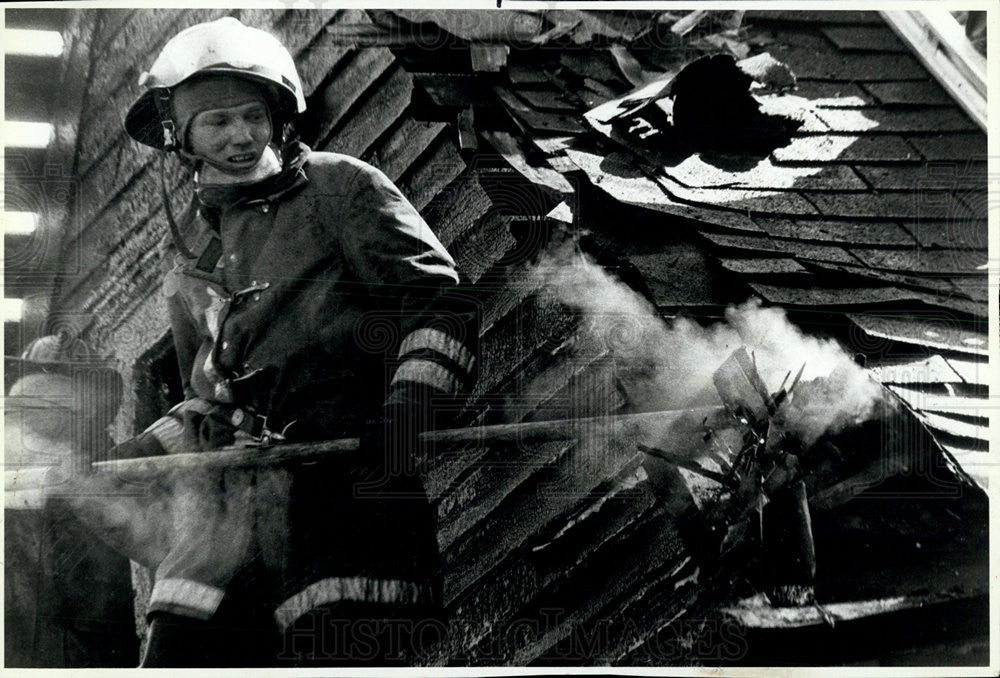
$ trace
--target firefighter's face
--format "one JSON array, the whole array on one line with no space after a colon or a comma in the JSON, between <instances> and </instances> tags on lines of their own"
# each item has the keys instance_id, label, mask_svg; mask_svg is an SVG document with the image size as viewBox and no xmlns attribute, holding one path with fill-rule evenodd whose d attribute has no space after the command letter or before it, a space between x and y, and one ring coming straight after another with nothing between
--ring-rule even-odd
<instances>
[{"instance_id":1,"label":"firefighter's face","mask_svg":"<svg viewBox=\"0 0 1000 678\"><path fill-rule=\"evenodd\" d=\"M272 127L268 109L264 100L260 98L250 98L232 105L204 110L196 114L189 127L188 142L191 152L223 172L235 175L250 173L257 164L272 136Z\"/></svg>"}]
</instances>

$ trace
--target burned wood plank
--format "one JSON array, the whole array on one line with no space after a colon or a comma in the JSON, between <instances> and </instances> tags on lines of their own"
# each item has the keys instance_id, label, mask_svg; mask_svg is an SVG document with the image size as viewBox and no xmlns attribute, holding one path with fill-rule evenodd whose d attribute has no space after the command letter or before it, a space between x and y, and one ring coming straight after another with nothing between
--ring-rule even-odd
<instances>
[{"instance_id":1,"label":"burned wood plank","mask_svg":"<svg viewBox=\"0 0 1000 678\"><path fill-rule=\"evenodd\" d=\"M635 440L646 440L672 451L686 450L690 440L698 437L707 425L732 421L726 408L715 407L650 415L629 415L624 419L617 417L598 417L593 420L599 428L586 421L574 420L565 423L575 432L572 436L577 442L557 464L542 467L503 500L476 529L455 543L445 556L447 563L463 562L468 570L454 573L446 583L447 589L456 595L489 570L496 559L517 546L556 516L587 495L604 479L616 474L636 455ZM605 435L609 430L600 428L602 421L623 422L613 435ZM532 422L521 427L552 426L543 422ZM499 544L496 535L504 535Z\"/></svg>"},{"instance_id":2,"label":"burned wood plank","mask_svg":"<svg viewBox=\"0 0 1000 678\"><path fill-rule=\"evenodd\" d=\"M455 242L450 250L458 263L458 269L463 278L474 284L502 257L516 246L517 242L510 231L508 220L495 213L491 213L479 223L469 236Z\"/></svg>"},{"instance_id":3,"label":"burned wood plank","mask_svg":"<svg viewBox=\"0 0 1000 678\"><path fill-rule=\"evenodd\" d=\"M504 158L513 167L531 182L548 188L562 194L574 194L574 187L562 174L548 167L531 163L528 159L526 150L512 134L499 131L483 131L482 135Z\"/></svg>"},{"instance_id":4,"label":"burned wood plank","mask_svg":"<svg viewBox=\"0 0 1000 678\"><path fill-rule=\"evenodd\" d=\"M499 73L506 65L508 56L510 52L510 47L505 44L495 44L475 43L470 45L470 55L472 70L476 72Z\"/></svg>"},{"instance_id":5,"label":"burned wood plank","mask_svg":"<svg viewBox=\"0 0 1000 678\"><path fill-rule=\"evenodd\" d=\"M451 137L446 134L439 134L429 150L422 157L424 161L414 164L398 183L399 187L418 211L423 209L447 186L465 171L467 166Z\"/></svg>"},{"instance_id":6,"label":"burned wood plank","mask_svg":"<svg viewBox=\"0 0 1000 678\"><path fill-rule=\"evenodd\" d=\"M343 67L346 62L346 58L354 52L350 46L338 45L331 34L324 30L320 30L314 40L306 45L296 57L296 65L306 97L311 96L315 90L325 78ZM363 10L345 10L337 13L333 23L340 23L360 20L364 15Z\"/></svg>"},{"instance_id":7,"label":"burned wood plank","mask_svg":"<svg viewBox=\"0 0 1000 678\"><path fill-rule=\"evenodd\" d=\"M506 285L499 295L494 289L489 291L489 302L484 310L481 334L481 364L479 380L472 394L476 396L488 393L518 369L544 345L565 337L574 325L574 320L565 309L551 300L530 296L531 292L517 282Z\"/></svg>"},{"instance_id":8,"label":"burned wood plank","mask_svg":"<svg viewBox=\"0 0 1000 678\"><path fill-rule=\"evenodd\" d=\"M415 24L433 24L453 35L471 42L507 40L511 41L530 40L540 34L545 24L543 15L528 11L504 10L489 12L462 9L445 11L418 9L394 9L392 14Z\"/></svg>"},{"instance_id":9,"label":"burned wood plank","mask_svg":"<svg viewBox=\"0 0 1000 678\"><path fill-rule=\"evenodd\" d=\"M556 90L552 89L538 90L526 88L519 88L514 91L531 106L541 111L578 111L578 106L567 99L565 95Z\"/></svg>"},{"instance_id":10,"label":"burned wood plank","mask_svg":"<svg viewBox=\"0 0 1000 678\"><path fill-rule=\"evenodd\" d=\"M395 58L387 48L358 50L354 55L333 78L321 95L322 101L317 103L322 109L322 115L318 124L317 139L324 139L339 124L344 116L360 97L382 77L395 63Z\"/></svg>"},{"instance_id":11,"label":"burned wood plank","mask_svg":"<svg viewBox=\"0 0 1000 678\"><path fill-rule=\"evenodd\" d=\"M416 80L425 90L435 104L442 107L488 106L494 103L494 99L480 76L461 73L414 73Z\"/></svg>"},{"instance_id":12,"label":"burned wood plank","mask_svg":"<svg viewBox=\"0 0 1000 678\"><path fill-rule=\"evenodd\" d=\"M554 522L553 528L560 528L557 534L540 533L531 548L520 549L499 564L490 577L471 587L449 606L449 615L453 623L453 638L460 640L440 656L467 663L492 658L497 661L490 649L490 630L502 628L543 590L606 544L614 544L619 536L647 514L654 501L651 491L623 492L619 490L620 483L613 481L601 493L568 514L564 519L576 521L567 527L561 519Z\"/></svg>"},{"instance_id":13,"label":"burned wood plank","mask_svg":"<svg viewBox=\"0 0 1000 678\"><path fill-rule=\"evenodd\" d=\"M597 551L532 601L530 608L518 611L518 617L544 619L544 610L560 610L559 616L549 614L548 624L539 624L538 631L511 648L508 644L509 663L526 664L554 647L562 639L590 624L602 625L613 610L647 594L665 579L672 579L670 586L676 583L677 564L684 561L685 549L672 515L661 513L641 523L613 543ZM593 646L585 649L582 644L576 648L576 661L609 661L613 646L609 637L601 637Z\"/></svg>"},{"instance_id":14,"label":"burned wood plank","mask_svg":"<svg viewBox=\"0 0 1000 678\"><path fill-rule=\"evenodd\" d=\"M586 77L591 78L621 92L626 91L630 86L624 79L614 59L608 51L604 50L593 49L586 51L561 51L559 55L559 63L579 77Z\"/></svg>"},{"instance_id":15,"label":"burned wood plank","mask_svg":"<svg viewBox=\"0 0 1000 678\"><path fill-rule=\"evenodd\" d=\"M522 544L533 534L594 489L606 477L615 473L620 466L635 454L632 450L624 450L613 441L608 445L600 445L600 451L592 444L578 445L569 451L563 462L556 465L543 467L504 499L467 537L459 540L443 555L448 570L445 581L446 601L450 601L492 569L500 559ZM453 568L456 563L462 563L461 569Z\"/></svg>"},{"instance_id":16,"label":"burned wood plank","mask_svg":"<svg viewBox=\"0 0 1000 678\"><path fill-rule=\"evenodd\" d=\"M380 169L393 181L397 181L407 171L420 155L426 151L447 126L443 123L418 121L406 116L396 127L385 141L362 158Z\"/></svg>"},{"instance_id":17,"label":"burned wood plank","mask_svg":"<svg viewBox=\"0 0 1000 678\"><path fill-rule=\"evenodd\" d=\"M441 242L447 247L475 224L491 208L492 203L480 184L476 173L467 173L434 196L431 202L423 209L423 216L430 223Z\"/></svg>"},{"instance_id":18,"label":"burned wood plank","mask_svg":"<svg viewBox=\"0 0 1000 678\"><path fill-rule=\"evenodd\" d=\"M507 111L534 132L552 134L583 134L586 130L575 116L555 113L548 113L535 110L518 99L514 92L498 86L494 90Z\"/></svg>"},{"instance_id":19,"label":"burned wood plank","mask_svg":"<svg viewBox=\"0 0 1000 678\"><path fill-rule=\"evenodd\" d=\"M529 84L533 85L546 84L550 84L550 81L543 68L537 64L518 63L513 62L508 65L508 76L513 84Z\"/></svg>"},{"instance_id":20,"label":"burned wood plank","mask_svg":"<svg viewBox=\"0 0 1000 678\"><path fill-rule=\"evenodd\" d=\"M442 549L448 549L452 543L485 518L516 488L542 467L559 463L560 458L567 454L573 442L558 441L553 443L505 445L490 444L486 453L480 457L470 472L456 482L437 501L438 542Z\"/></svg>"}]
</instances>

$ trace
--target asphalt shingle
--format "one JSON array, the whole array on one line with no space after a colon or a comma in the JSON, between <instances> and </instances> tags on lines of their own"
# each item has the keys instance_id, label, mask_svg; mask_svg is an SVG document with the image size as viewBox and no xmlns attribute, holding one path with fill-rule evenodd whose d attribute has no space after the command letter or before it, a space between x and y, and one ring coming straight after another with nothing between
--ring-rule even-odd
<instances>
[{"instance_id":1,"label":"asphalt shingle","mask_svg":"<svg viewBox=\"0 0 1000 678\"><path fill-rule=\"evenodd\" d=\"M917 218L902 222L904 228L913 235L922 247L931 248L978 249L984 251L988 249L987 224L985 218L979 219L967 219L935 220Z\"/></svg>"},{"instance_id":2,"label":"asphalt shingle","mask_svg":"<svg viewBox=\"0 0 1000 678\"><path fill-rule=\"evenodd\" d=\"M869 93L853 82L835 82L816 80L799 79L794 93L810 100L813 106L837 108L844 107L849 108L871 106L877 104Z\"/></svg>"},{"instance_id":3,"label":"asphalt shingle","mask_svg":"<svg viewBox=\"0 0 1000 678\"><path fill-rule=\"evenodd\" d=\"M814 164L838 162L845 163L874 162L917 162L921 160L919 152L899 136L880 136L876 137L853 135L827 135L794 137L788 145L774 149L772 156L778 163L793 163Z\"/></svg>"},{"instance_id":4,"label":"asphalt shingle","mask_svg":"<svg viewBox=\"0 0 1000 678\"><path fill-rule=\"evenodd\" d=\"M883 105L888 106L927 106L944 105L953 106L954 102L947 92L936 83L929 79L921 81L905 81L873 82L865 83L863 87Z\"/></svg>"},{"instance_id":5,"label":"asphalt shingle","mask_svg":"<svg viewBox=\"0 0 1000 678\"><path fill-rule=\"evenodd\" d=\"M905 246L912 246L916 242L912 236L896 222L876 222L841 220L788 220L757 218L757 223L768 234L776 237L850 244L871 244Z\"/></svg>"},{"instance_id":6,"label":"asphalt shingle","mask_svg":"<svg viewBox=\"0 0 1000 678\"><path fill-rule=\"evenodd\" d=\"M854 168L871 187L877 190L901 190L920 191L926 189L949 189L953 190L986 189L986 167L984 163L973 163L937 162L910 166L858 166Z\"/></svg>"},{"instance_id":7,"label":"asphalt shingle","mask_svg":"<svg viewBox=\"0 0 1000 678\"><path fill-rule=\"evenodd\" d=\"M855 132L894 133L971 131L977 129L975 124L962 112L956 108L925 109L912 111L877 109L818 109L815 114L834 132L844 133Z\"/></svg>"},{"instance_id":8,"label":"asphalt shingle","mask_svg":"<svg viewBox=\"0 0 1000 678\"><path fill-rule=\"evenodd\" d=\"M986 263L986 252L972 250L874 249L854 247L849 250L868 266L893 271L923 274L950 274L983 275L985 271L976 268Z\"/></svg>"},{"instance_id":9,"label":"asphalt shingle","mask_svg":"<svg viewBox=\"0 0 1000 678\"><path fill-rule=\"evenodd\" d=\"M915 345L956 351L978 355L988 355L987 349L988 343L983 322L965 320L951 314L939 315L929 313L925 310L855 314L849 315L849 319L869 335Z\"/></svg>"},{"instance_id":10,"label":"asphalt shingle","mask_svg":"<svg viewBox=\"0 0 1000 678\"><path fill-rule=\"evenodd\" d=\"M933 161L956 161L964 164L971 160L986 161L987 155L986 135L981 133L967 133L965 134L941 134L933 136L909 136L908 141L927 159Z\"/></svg>"},{"instance_id":11,"label":"asphalt shingle","mask_svg":"<svg viewBox=\"0 0 1000 678\"><path fill-rule=\"evenodd\" d=\"M843 51L884 52L908 53L908 49L886 25L879 26L834 26L821 28L821 32L839 49Z\"/></svg>"},{"instance_id":12,"label":"asphalt shingle","mask_svg":"<svg viewBox=\"0 0 1000 678\"><path fill-rule=\"evenodd\" d=\"M889 192L839 193L812 191L804 194L816 207L821 214L831 217L850 218L860 217L878 219L904 219L916 213L926 219L962 218L968 216L968 209L947 192L925 192L918 195L904 191Z\"/></svg>"}]
</instances>

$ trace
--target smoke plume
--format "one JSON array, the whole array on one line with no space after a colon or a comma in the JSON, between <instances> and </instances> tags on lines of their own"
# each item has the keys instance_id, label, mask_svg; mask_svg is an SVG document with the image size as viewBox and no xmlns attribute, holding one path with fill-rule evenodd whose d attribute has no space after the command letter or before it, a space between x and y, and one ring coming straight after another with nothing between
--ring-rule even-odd
<instances>
[{"instance_id":1,"label":"smoke plume","mask_svg":"<svg viewBox=\"0 0 1000 678\"><path fill-rule=\"evenodd\" d=\"M690 319L677 318L668 324L645 298L604 270L586 255L576 251L573 243L565 243L538 263L529 276L530 284L542 294L549 294L581 314L581 331L598 335L615 360L617 376L633 407L647 412L720 404L712 379L713 372L741 345L753 352L759 373L772 393L789 371L793 376L804 362L805 366L797 392L808 391L809 398L792 398L785 410L786 426L808 446L822 435L871 418L882 391L834 340L807 336L789 322L783 309L763 306L757 298L725 310L725 321L705 327Z\"/></svg>"}]
</instances>

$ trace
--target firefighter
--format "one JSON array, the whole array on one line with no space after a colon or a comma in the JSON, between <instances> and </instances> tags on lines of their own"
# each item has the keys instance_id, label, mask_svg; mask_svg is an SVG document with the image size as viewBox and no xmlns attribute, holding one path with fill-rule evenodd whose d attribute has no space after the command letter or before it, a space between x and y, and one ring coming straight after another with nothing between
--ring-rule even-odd
<instances>
[{"instance_id":1,"label":"firefighter","mask_svg":"<svg viewBox=\"0 0 1000 678\"><path fill-rule=\"evenodd\" d=\"M5 589L4 608L5 666L34 668L129 667L138 662L139 644L135 629L129 561L103 542L91 539L85 526L73 514L60 481L106 453L113 443L107 431L121 400L121 379L113 368L96 357L83 343L66 334L45 336L31 341L20 358L5 358L5 461L4 558Z\"/></svg>"},{"instance_id":2,"label":"firefighter","mask_svg":"<svg viewBox=\"0 0 1000 678\"><path fill-rule=\"evenodd\" d=\"M439 618L441 596L433 515L413 462L418 432L443 423L438 414L453 407L475 378L476 312L454 289L459 281L453 260L412 205L381 171L353 157L310 149L294 135L294 119L305 110L305 99L292 57L276 38L229 17L187 28L170 40L140 82L145 89L125 115L125 129L133 139L191 165L194 198L183 217L174 220L164 182L164 201L172 236L173 265L162 284L186 398L139 436L116 447L116 454L129 457L213 449L225 445L267 445L361 436L361 454L290 470L227 470L214 477L185 480L188 514L179 518L188 528L163 532L155 554L137 554L156 570L148 611L150 628L143 666L395 663L412 657L414 626Z\"/></svg>"}]
</instances>

